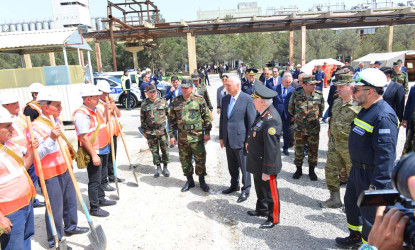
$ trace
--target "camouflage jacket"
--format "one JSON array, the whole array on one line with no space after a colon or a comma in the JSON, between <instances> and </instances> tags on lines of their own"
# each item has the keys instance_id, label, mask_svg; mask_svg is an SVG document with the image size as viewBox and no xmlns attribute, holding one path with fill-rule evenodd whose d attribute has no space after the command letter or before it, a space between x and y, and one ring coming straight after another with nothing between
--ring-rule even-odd
<instances>
[{"instance_id":1,"label":"camouflage jacket","mask_svg":"<svg viewBox=\"0 0 415 250\"><path fill-rule=\"evenodd\" d=\"M412 114L411 120L409 121L408 122L407 127L408 125L408 130L406 139L402 155L403 156L408 153L413 152L415 152L415 110Z\"/></svg>"},{"instance_id":2,"label":"camouflage jacket","mask_svg":"<svg viewBox=\"0 0 415 250\"><path fill-rule=\"evenodd\" d=\"M168 113L168 105L166 100L162 98L158 98L153 102L148 98L143 101L141 105L141 127L143 131L146 135L162 135L166 134L166 125Z\"/></svg>"},{"instance_id":3,"label":"camouflage jacket","mask_svg":"<svg viewBox=\"0 0 415 250\"><path fill-rule=\"evenodd\" d=\"M208 94L208 92L205 86L199 83L198 87L195 87L197 95L203 97L210 111L214 110L213 109L213 107L211 103L210 98Z\"/></svg>"},{"instance_id":4,"label":"camouflage jacket","mask_svg":"<svg viewBox=\"0 0 415 250\"><path fill-rule=\"evenodd\" d=\"M294 127L295 131L306 133L318 133L320 130L320 124L319 119L322 115L324 110L324 101L322 92L316 90L309 96L306 95L304 89L300 89L292 93L289 103L288 110L292 117L294 117Z\"/></svg>"},{"instance_id":5,"label":"camouflage jacket","mask_svg":"<svg viewBox=\"0 0 415 250\"><path fill-rule=\"evenodd\" d=\"M347 103L343 103L343 101L341 98L337 98L334 102L332 108L332 114L330 120L330 137L333 137L334 141L342 143L343 142L347 143L348 141L350 130L350 125L361 109L361 107L352 105L353 102L352 97Z\"/></svg>"},{"instance_id":6,"label":"camouflage jacket","mask_svg":"<svg viewBox=\"0 0 415 250\"><path fill-rule=\"evenodd\" d=\"M178 135L179 140L187 140L187 142L196 142L203 139L203 135L209 135L212 127L210 118L209 111L203 97L197 96L192 94L188 100L187 100L181 95L173 99L169 113L168 121L169 123L169 134L171 138L174 136L174 130L178 130L179 134Z\"/></svg>"},{"instance_id":7,"label":"camouflage jacket","mask_svg":"<svg viewBox=\"0 0 415 250\"><path fill-rule=\"evenodd\" d=\"M405 92L406 93L408 93L409 89L408 84L408 74L405 72L401 71L398 73L397 73L394 71L391 77L391 80L396 82L404 86Z\"/></svg>"}]
</instances>

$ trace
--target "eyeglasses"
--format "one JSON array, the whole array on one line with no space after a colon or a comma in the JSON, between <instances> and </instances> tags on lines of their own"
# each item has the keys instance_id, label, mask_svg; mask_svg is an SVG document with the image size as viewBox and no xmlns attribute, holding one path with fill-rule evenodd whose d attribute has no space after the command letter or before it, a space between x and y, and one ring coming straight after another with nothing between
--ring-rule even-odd
<instances>
[{"instance_id":1,"label":"eyeglasses","mask_svg":"<svg viewBox=\"0 0 415 250\"><path fill-rule=\"evenodd\" d=\"M366 90L370 90L370 88L365 88L359 89L355 87L354 87L352 91L353 94L355 94L360 91L363 90L361 91Z\"/></svg>"}]
</instances>

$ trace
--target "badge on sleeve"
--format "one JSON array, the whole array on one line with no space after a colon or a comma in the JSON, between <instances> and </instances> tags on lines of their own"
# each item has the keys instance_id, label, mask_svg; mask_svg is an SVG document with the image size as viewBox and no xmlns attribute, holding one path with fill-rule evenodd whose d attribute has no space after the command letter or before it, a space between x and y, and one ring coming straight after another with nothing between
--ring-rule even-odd
<instances>
[{"instance_id":1,"label":"badge on sleeve","mask_svg":"<svg viewBox=\"0 0 415 250\"><path fill-rule=\"evenodd\" d=\"M271 135L275 135L276 133L276 129L273 127L272 127L268 129L268 133Z\"/></svg>"}]
</instances>

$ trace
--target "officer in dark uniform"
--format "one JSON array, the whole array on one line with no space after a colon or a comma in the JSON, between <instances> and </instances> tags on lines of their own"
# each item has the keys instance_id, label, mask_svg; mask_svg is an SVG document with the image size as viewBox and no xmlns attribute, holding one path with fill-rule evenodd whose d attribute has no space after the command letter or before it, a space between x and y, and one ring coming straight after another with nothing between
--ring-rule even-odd
<instances>
[{"instance_id":1,"label":"officer in dark uniform","mask_svg":"<svg viewBox=\"0 0 415 250\"><path fill-rule=\"evenodd\" d=\"M255 79L255 77L258 71L257 69L250 68L246 70L248 74L247 79L248 77L247 81L246 81L241 84L241 88L242 92L244 92L250 95L251 95L255 92L254 85L255 82L259 83L259 81Z\"/></svg>"},{"instance_id":2,"label":"officer in dark uniform","mask_svg":"<svg viewBox=\"0 0 415 250\"><path fill-rule=\"evenodd\" d=\"M282 130L282 122L279 114L272 104L272 99L278 93L270 89L258 82L254 84L255 92L252 96L254 105L258 113L250 129L246 145L247 155L247 171L253 174L257 198L256 209L253 211L248 211L248 215L253 216L266 216L268 220L261 224L260 228L265 229L272 228L274 225L279 223L279 213L280 209L278 192L276 180L276 176L280 172L282 164L281 157L280 137Z\"/></svg>"},{"instance_id":3,"label":"officer in dark uniform","mask_svg":"<svg viewBox=\"0 0 415 250\"><path fill-rule=\"evenodd\" d=\"M336 238L336 244L342 248L349 247L354 247L362 243L367 243L369 233L373 225L377 208L376 206L362 207L357 207L357 200L362 191L367 190L377 190L390 188L391 184L391 173L396 155L396 147L399 122L396 114L387 102L382 99L383 88L387 83L386 77L379 69L369 68L360 72L359 77L354 84L353 96L354 104L360 105L362 108L352 123L349 138L349 151L352 165L344 199L347 222L350 233L349 237L341 238Z\"/></svg>"}]
</instances>

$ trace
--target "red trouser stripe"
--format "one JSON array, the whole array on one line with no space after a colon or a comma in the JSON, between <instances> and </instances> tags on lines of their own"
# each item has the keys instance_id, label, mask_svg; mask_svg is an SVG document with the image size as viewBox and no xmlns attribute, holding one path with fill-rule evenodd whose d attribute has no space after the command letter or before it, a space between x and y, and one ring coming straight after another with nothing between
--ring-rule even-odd
<instances>
[{"instance_id":1,"label":"red trouser stripe","mask_svg":"<svg viewBox=\"0 0 415 250\"><path fill-rule=\"evenodd\" d=\"M274 202L273 213L273 223L279 223L279 201L278 192L276 184L275 175L271 175L270 178L270 186L272 198Z\"/></svg>"}]
</instances>

